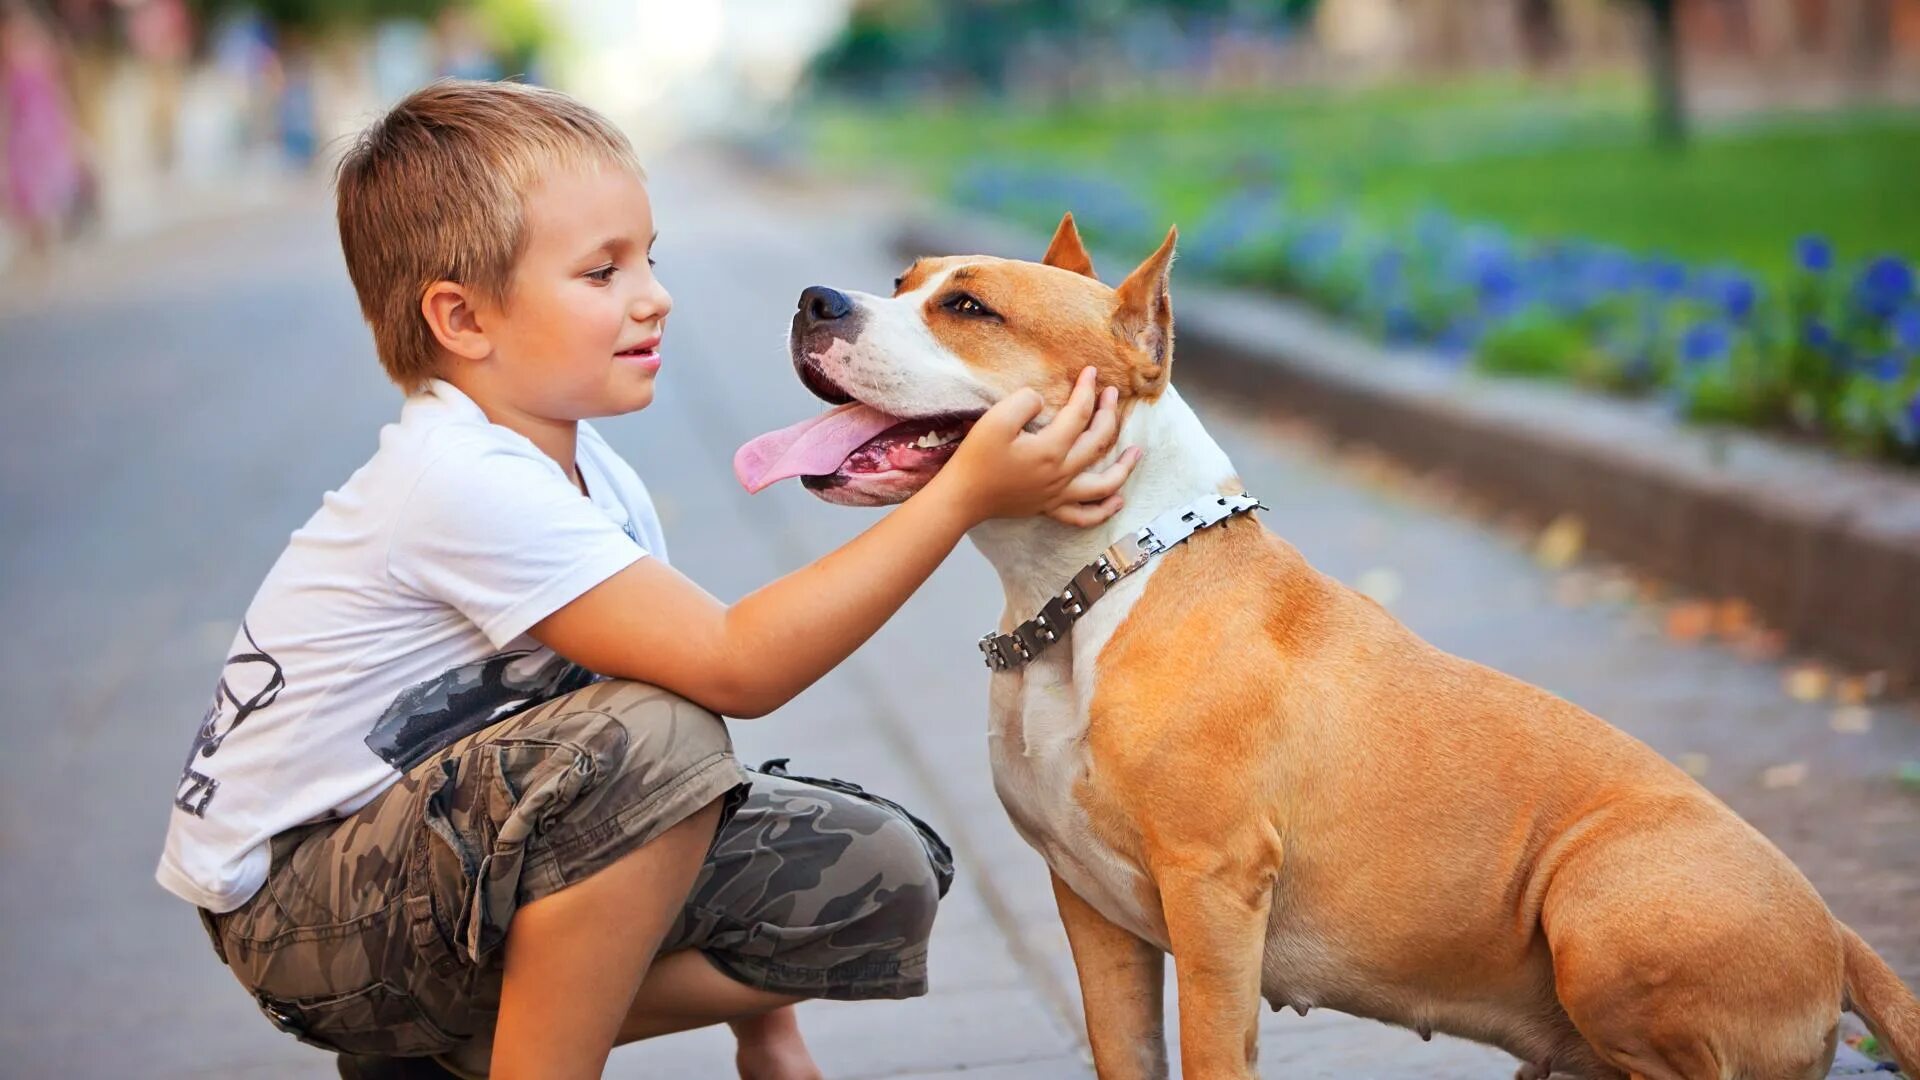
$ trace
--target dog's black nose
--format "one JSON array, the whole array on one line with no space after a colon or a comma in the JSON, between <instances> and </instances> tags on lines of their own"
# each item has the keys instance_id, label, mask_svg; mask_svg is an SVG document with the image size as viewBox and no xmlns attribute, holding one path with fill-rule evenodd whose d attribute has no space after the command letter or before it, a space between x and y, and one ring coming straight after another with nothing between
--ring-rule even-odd
<instances>
[{"instance_id":1,"label":"dog's black nose","mask_svg":"<svg viewBox=\"0 0 1920 1080\"><path fill-rule=\"evenodd\" d=\"M809 322L830 322L842 319L853 313L853 304L847 296L837 290L823 286L812 286L803 291L799 300L799 310Z\"/></svg>"}]
</instances>

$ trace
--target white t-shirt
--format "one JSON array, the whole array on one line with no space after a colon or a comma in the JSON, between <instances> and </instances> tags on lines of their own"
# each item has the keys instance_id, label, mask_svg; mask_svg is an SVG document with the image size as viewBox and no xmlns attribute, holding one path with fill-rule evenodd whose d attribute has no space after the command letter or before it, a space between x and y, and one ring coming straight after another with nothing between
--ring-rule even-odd
<instances>
[{"instance_id":1,"label":"white t-shirt","mask_svg":"<svg viewBox=\"0 0 1920 1080\"><path fill-rule=\"evenodd\" d=\"M646 554L665 559L667 550L647 490L633 471L587 423L579 424L576 463L589 493L584 497L558 464L518 433L490 422L471 398L438 379L404 404L399 422L382 429L378 451L292 537L250 604L181 775L157 880L170 891L216 913L238 908L260 888L269 873L269 839L285 829L358 810L428 755L517 711L586 685L596 677L525 635L528 628Z\"/></svg>"}]
</instances>

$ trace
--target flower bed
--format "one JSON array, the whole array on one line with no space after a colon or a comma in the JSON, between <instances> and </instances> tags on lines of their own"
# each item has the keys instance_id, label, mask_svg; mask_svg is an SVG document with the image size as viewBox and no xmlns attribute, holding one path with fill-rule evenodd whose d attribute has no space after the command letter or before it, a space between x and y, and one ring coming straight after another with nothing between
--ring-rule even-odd
<instances>
[{"instance_id":1,"label":"flower bed","mask_svg":"<svg viewBox=\"0 0 1920 1080\"><path fill-rule=\"evenodd\" d=\"M1295 294L1360 324L1390 342L1423 346L1440 359L1500 374L1565 378L1604 391L1660 396L1689 418L1770 428L1820 438L1852 453L1920 465L1920 300L1911 263L1890 254L1842 264L1824 238L1800 239L1791 272L1771 280L1732 265L1698 265L1577 239L1527 240L1497 226L1428 210L1399 225L1292 196L1283 181L1254 175L1182 232L1183 264L1216 278ZM1068 208L1100 246L1151 245L1163 223L1146 196L1102 175L1062 168L981 164L965 169L952 188L955 201L1046 230Z\"/></svg>"}]
</instances>

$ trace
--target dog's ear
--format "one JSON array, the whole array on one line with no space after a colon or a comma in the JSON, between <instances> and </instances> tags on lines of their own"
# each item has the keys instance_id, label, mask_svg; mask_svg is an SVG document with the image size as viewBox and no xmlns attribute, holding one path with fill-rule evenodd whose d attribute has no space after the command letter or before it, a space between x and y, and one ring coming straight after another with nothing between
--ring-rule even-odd
<instances>
[{"instance_id":1,"label":"dog's ear","mask_svg":"<svg viewBox=\"0 0 1920 1080\"><path fill-rule=\"evenodd\" d=\"M1070 210L1064 215L1048 248L1041 261L1045 265L1061 268L1097 280L1092 261L1083 244Z\"/></svg>"},{"instance_id":2,"label":"dog's ear","mask_svg":"<svg viewBox=\"0 0 1920 1080\"><path fill-rule=\"evenodd\" d=\"M1173 322L1169 287L1170 271L1177 240L1177 228L1171 228L1160 248L1131 273L1116 289L1115 327L1121 338L1135 348L1137 359L1134 375L1134 390L1138 396L1153 397L1167 385L1173 348Z\"/></svg>"}]
</instances>

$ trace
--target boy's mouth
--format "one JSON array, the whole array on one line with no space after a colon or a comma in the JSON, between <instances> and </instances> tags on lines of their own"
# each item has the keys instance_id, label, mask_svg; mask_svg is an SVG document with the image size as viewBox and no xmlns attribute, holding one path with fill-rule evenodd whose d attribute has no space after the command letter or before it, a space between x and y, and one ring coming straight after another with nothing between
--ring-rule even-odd
<instances>
[{"instance_id":1,"label":"boy's mouth","mask_svg":"<svg viewBox=\"0 0 1920 1080\"><path fill-rule=\"evenodd\" d=\"M616 358L632 361L642 365L657 368L660 361L658 349L663 335L656 334L635 344L622 349L615 353Z\"/></svg>"}]
</instances>

